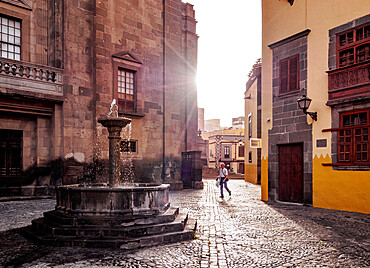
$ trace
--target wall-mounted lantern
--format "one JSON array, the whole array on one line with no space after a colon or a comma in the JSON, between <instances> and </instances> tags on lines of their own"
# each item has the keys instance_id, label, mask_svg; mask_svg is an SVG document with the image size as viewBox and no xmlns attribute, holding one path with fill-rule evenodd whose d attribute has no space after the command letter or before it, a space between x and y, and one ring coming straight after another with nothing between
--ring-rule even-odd
<instances>
[{"instance_id":1,"label":"wall-mounted lantern","mask_svg":"<svg viewBox=\"0 0 370 268\"><path fill-rule=\"evenodd\" d=\"M313 120L317 121L317 112L309 112L307 111L309 107L312 100L304 95L303 94L302 98L298 99L297 101L300 109L302 109L304 113L310 115Z\"/></svg>"},{"instance_id":2,"label":"wall-mounted lantern","mask_svg":"<svg viewBox=\"0 0 370 268\"><path fill-rule=\"evenodd\" d=\"M288 1L290 4L292 6L294 2L294 0L288 0Z\"/></svg>"}]
</instances>

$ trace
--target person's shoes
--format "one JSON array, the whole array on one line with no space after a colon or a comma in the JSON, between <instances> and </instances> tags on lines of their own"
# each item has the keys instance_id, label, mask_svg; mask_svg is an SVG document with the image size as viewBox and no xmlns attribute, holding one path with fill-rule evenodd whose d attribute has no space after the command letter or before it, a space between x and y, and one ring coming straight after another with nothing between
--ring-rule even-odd
<instances>
[{"instance_id":1,"label":"person's shoes","mask_svg":"<svg viewBox=\"0 0 370 268\"><path fill-rule=\"evenodd\" d=\"M220 196L220 198L224 198L224 196Z\"/></svg>"},{"instance_id":2,"label":"person's shoes","mask_svg":"<svg viewBox=\"0 0 370 268\"><path fill-rule=\"evenodd\" d=\"M229 196L231 196L231 191L229 191Z\"/></svg>"}]
</instances>

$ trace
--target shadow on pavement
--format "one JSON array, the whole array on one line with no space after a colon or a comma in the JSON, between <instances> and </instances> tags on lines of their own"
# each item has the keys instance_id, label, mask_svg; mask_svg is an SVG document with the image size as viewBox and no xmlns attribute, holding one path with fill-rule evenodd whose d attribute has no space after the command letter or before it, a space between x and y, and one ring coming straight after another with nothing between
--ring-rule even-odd
<instances>
[{"instance_id":1,"label":"shadow on pavement","mask_svg":"<svg viewBox=\"0 0 370 268\"><path fill-rule=\"evenodd\" d=\"M0 267L16 267L36 261L43 257L46 257L45 261L49 267L86 260L98 260L107 257L114 250L110 249L80 248L61 248L38 245L23 237L21 233L22 228L9 230L0 232ZM130 253L132 251L127 251L126 254Z\"/></svg>"},{"instance_id":2,"label":"shadow on pavement","mask_svg":"<svg viewBox=\"0 0 370 268\"><path fill-rule=\"evenodd\" d=\"M304 229L317 236L325 243L325 241L334 243L337 248L349 253L354 254L364 259L368 262L370 261L370 215L343 211L324 209L307 206L274 202L265 202L269 207L296 223Z\"/></svg>"},{"instance_id":3,"label":"shadow on pavement","mask_svg":"<svg viewBox=\"0 0 370 268\"><path fill-rule=\"evenodd\" d=\"M45 247L36 245L28 240L21 236L20 232L22 228L17 228L9 230L0 232L0 266L9 267L16 267L24 263L31 262L51 252L51 250Z\"/></svg>"}]
</instances>

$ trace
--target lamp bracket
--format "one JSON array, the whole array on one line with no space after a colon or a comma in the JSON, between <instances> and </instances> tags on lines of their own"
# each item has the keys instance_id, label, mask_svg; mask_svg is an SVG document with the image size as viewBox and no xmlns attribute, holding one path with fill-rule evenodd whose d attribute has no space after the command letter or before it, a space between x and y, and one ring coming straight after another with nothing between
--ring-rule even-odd
<instances>
[{"instance_id":1,"label":"lamp bracket","mask_svg":"<svg viewBox=\"0 0 370 268\"><path fill-rule=\"evenodd\" d=\"M305 114L311 115L309 116L315 121L317 121L317 112L311 112L305 111Z\"/></svg>"}]
</instances>

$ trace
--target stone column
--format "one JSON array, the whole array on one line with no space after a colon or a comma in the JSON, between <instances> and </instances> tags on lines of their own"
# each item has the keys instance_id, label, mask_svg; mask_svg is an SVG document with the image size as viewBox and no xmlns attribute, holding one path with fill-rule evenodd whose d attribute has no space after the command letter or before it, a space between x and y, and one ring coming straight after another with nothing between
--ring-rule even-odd
<instances>
[{"instance_id":1,"label":"stone column","mask_svg":"<svg viewBox=\"0 0 370 268\"><path fill-rule=\"evenodd\" d=\"M115 187L118 183L119 185L120 177L120 143L121 139L120 135L122 128L122 126L110 126L106 129L108 129L109 137L108 135L109 143L109 187Z\"/></svg>"},{"instance_id":2,"label":"stone column","mask_svg":"<svg viewBox=\"0 0 370 268\"><path fill-rule=\"evenodd\" d=\"M109 144L109 187L115 187L120 181L120 141L121 139L120 135L122 128L131 122L129 118L118 117L104 116L106 117L99 118L98 121L100 123L105 127L107 127L108 132Z\"/></svg>"}]
</instances>

